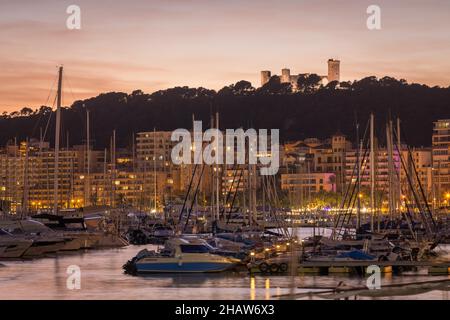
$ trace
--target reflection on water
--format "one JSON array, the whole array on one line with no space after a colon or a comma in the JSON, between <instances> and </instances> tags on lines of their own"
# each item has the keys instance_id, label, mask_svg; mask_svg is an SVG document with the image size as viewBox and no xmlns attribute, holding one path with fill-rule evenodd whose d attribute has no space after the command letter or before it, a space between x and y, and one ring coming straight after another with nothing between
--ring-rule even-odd
<instances>
[{"instance_id":1,"label":"reflection on water","mask_svg":"<svg viewBox=\"0 0 450 320\"><path fill-rule=\"evenodd\" d=\"M251 276L250 281L250 300L255 300L256 296L256 285L255 287L256 280L254 276Z\"/></svg>"},{"instance_id":2,"label":"reflection on water","mask_svg":"<svg viewBox=\"0 0 450 320\"><path fill-rule=\"evenodd\" d=\"M72 253L30 261L3 261L0 265L0 299L190 299L238 299L242 300L255 299L269 299L274 295L285 294L291 292L291 288L302 286L335 286L340 281L344 281L350 285L365 285L365 278L335 275L331 276L315 276L309 275L300 277L282 276L251 276L246 273L160 275L150 275L143 277L134 277L123 274L122 265L144 247L131 246L126 248ZM66 284L68 275L67 268L71 265L78 265L81 269L81 290L68 290ZM382 280L382 284L431 280L429 276L385 276ZM398 297L410 299L448 299L448 292L433 291L428 293L410 297Z\"/></svg>"},{"instance_id":3,"label":"reflection on water","mask_svg":"<svg viewBox=\"0 0 450 320\"><path fill-rule=\"evenodd\" d=\"M266 279L265 282L265 300L269 300L270 298L270 279Z\"/></svg>"}]
</instances>

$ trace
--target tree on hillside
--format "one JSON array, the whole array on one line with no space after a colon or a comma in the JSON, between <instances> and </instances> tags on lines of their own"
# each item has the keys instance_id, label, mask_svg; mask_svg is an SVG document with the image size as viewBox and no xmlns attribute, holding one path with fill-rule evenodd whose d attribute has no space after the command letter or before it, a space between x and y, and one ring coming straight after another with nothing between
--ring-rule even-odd
<instances>
[{"instance_id":1,"label":"tree on hillside","mask_svg":"<svg viewBox=\"0 0 450 320\"><path fill-rule=\"evenodd\" d=\"M255 89L249 81L242 80L238 82L233 86L233 93L238 94L244 94L248 92L253 92Z\"/></svg>"},{"instance_id":2,"label":"tree on hillside","mask_svg":"<svg viewBox=\"0 0 450 320\"><path fill-rule=\"evenodd\" d=\"M378 77L372 76L368 76L370 77L366 77L358 81L356 81L352 84L352 88L356 90L363 90L371 88L380 86L380 84L377 78Z\"/></svg>"},{"instance_id":3,"label":"tree on hillside","mask_svg":"<svg viewBox=\"0 0 450 320\"><path fill-rule=\"evenodd\" d=\"M306 75L299 75L299 77L297 81L297 87L299 91L306 94L310 94L316 91L320 86L320 85L322 78L316 74L308 74Z\"/></svg>"},{"instance_id":4,"label":"tree on hillside","mask_svg":"<svg viewBox=\"0 0 450 320\"><path fill-rule=\"evenodd\" d=\"M142 90L138 89L139 90L134 90L131 94L131 96L140 96L144 94Z\"/></svg>"},{"instance_id":5,"label":"tree on hillside","mask_svg":"<svg viewBox=\"0 0 450 320\"><path fill-rule=\"evenodd\" d=\"M278 76L272 76L267 83L262 86L262 87L258 89L259 92L267 94L285 95L286 94L292 93L292 87L290 83L281 83L280 77Z\"/></svg>"},{"instance_id":6,"label":"tree on hillside","mask_svg":"<svg viewBox=\"0 0 450 320\"><path fill-rule=\"evenodd\" d=\"M28 116L32 114L33 114L33 110L31 108L25 107L20 110L20 115L23 116Z\"/></svg>"},{"instance_id":7,"label":"tree on hillside","mask_svg":"<svg viewBox=\"0 0 450 320\"><path fill-rule=\"evenodd\" d=\"M337 90L335 89L339 86L339 82L337 81L333 81L329 82L326 86L325 84L324 89L329 90Z\"/></svg>"},{"instance_id":8,"label":"tree on hillside","mask_svg":"<svg viewBox=\"0 0 450 320\"><path fill-rule=\"evenodd\" d=\"M386 77L381 78L379 81L380 86L389 87L398 87L406 84L406 80L404 79L402 79L398 80L392 77L384 76Z\"/></svg>"},{"instance_id":9,"label":"tree on hillside","mask_svg":"<svg viewBox=\"0 0 450 320\"><path fill-rule=\"evenodd\" d=\"M38 114L47 114L52 112L52 108L51 108L47 106L41 106L38 110Z\"/></svg>"},{"instance_id":10,"label":"tree on hillside","mask_svg":"<svg viewBox=\"0 0 450 320\"><path fill-rule=\"evenodd\" d=\"M130 94L119 92L104 93L92 98L74 102L71 107L65 107L62 118L63 134L69 132L71 145L85 142L86 109L91 111L93 148L109 148L112 131L116 129L117 147L131 146L133 133L151 130L171 131L177 128L192 128L192 116L209 124L210 116L217 111L220 115L220 123L223 128L280 128L280 142L291 140L302 140L309 136L325 139L340 129L353 142L355 138L355 111L361 124L368 119L371 112L375 113L377 125L381 126L385 123L387 114L401 117L405 142L413 146L430 146L434 120L449 118L450 88L433 88L420 84L408 84L403 80L399 80L389 77L380 78L368 77L354 83L342 81L337 88L333 82L320 90L313 90L319 85L317 79L304 77L303 90L310 93L292 94L290 83L281 84L279 77L273 77L268 84L255 90L248 81L240 81L217 92L203 88L176 87L148 94L137 91ZM36 114L26 109L22 113L18 111L0 116L0 145L5 145L9 139L17 137L18 141L23 141L26 137L39 138L39 128L48 128L47 133L54 132L55 119L54 110L47 106L41 106ZM53 144L54 134L47 134L46 138ZM380 142L384 140L381 127L378 131Z\"/></svg>"},{"instance_id":11,"label":"tree on hillside","mask_svg":"<svg viewBox=\"0 0 450 320\"><path fill-rule=\"evenodd\" d=\"M220 95L226 95L230 94L235 95L245 95L249 94L254 93L255 89L249 81L242 80L240 81L239 81L235 84L230 85L223 88L217 93Z\"/></svg>"},{"instance_id":12,"label":"tree on hillside","mask_svg":"<svg viewBox=\"0 0 450 320\"><path fill-rule=\"evenodd\" d=\"M352 89L352 83L349 81L345 81L347 82L340 82L339 85L340 88L345 90L349 90Z\"/></svg>"}]
</instances>

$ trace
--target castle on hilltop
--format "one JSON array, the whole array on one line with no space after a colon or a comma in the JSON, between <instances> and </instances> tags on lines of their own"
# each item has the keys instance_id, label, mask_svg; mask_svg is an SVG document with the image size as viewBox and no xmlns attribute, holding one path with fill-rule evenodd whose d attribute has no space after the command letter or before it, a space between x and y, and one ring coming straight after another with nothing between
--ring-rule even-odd
<instances>
[{"instance_id":1,"label":"castle on hilltop","mask_svg":"<svg viewBox=\"0 0 450 320\"><path fill-rule=\"evenodd\" d=\"M340 82L340 60L328 59L328 75L324 76L321 76L322 82L324 85L329 82L336 81ZM285 68L282 71L280 78L281 83L290 83L295 91L297 87L297 82L299 77L309 75L310 73L291 75L290 70L291 69ZM261 71L261 86L265 85L269 81L272 76L271 71L264 70L266 71Z\"/></svg>"}]
</instances>

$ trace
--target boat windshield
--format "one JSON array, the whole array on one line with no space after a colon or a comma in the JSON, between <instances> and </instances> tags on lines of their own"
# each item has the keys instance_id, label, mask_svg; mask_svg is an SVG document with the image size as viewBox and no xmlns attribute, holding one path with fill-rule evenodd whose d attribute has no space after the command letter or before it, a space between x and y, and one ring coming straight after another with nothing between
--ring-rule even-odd
<instances>
[{"instance_id":1,"label":"boat windshield","mask_svg":"<svg viewBox=\"0 0 450 320\"><path fill-rule=\"evenodd\" d=\"M207 253L210 251L209 248L204 245L190 245L192 244L186 245L182 244L181 246L180 244L181 252L184 253Z\"/></svg>"},{"instance_id":2,"label":"boat windshield","mask_svg":"<svg viewBox=\"0 0 450 320\"><path fill-rule=\"evenodd\" d=\"M0 237L2 235L6 236L10 236L12 235L8 232L2 229L0 229Z\"/></svg>"}]
</instances>

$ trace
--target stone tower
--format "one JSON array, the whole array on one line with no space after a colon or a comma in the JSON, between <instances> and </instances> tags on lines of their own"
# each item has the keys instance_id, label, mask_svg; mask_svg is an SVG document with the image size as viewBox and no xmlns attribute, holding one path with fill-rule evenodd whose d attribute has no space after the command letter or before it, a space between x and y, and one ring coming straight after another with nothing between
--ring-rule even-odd
<instances>
[{"instance_id":1,"label":"stone tower","mask_svg":"<svg viewBox=\"0 0 450 320\"><path fill-rule=\"evenodd\" d=\"M289 83L291 79L290 73L290 69L286 68L284 68L283 70L282 68L281 83Z\"/></svg>"},{"instance_id":2,"label":"stone tower","mask_svg":"<svg viewBox=\"0 0 450 320\"><path fill-rule=\"evenodd\" d=\"M269 83L269 81L271 77L271 71L261 71L261 86L264 86L268 81Z\"/></svg>"},{"instance_id":3,"label":"stone tower","mask_svg":"<svg viewBox=\"0 0 450 320\"><path fill-rule=\"evenodd\" d=\"M336 81L340 82L340 62L339 60L329 59L328 62L328 82Z\"/></svg>"}]
</instances>

